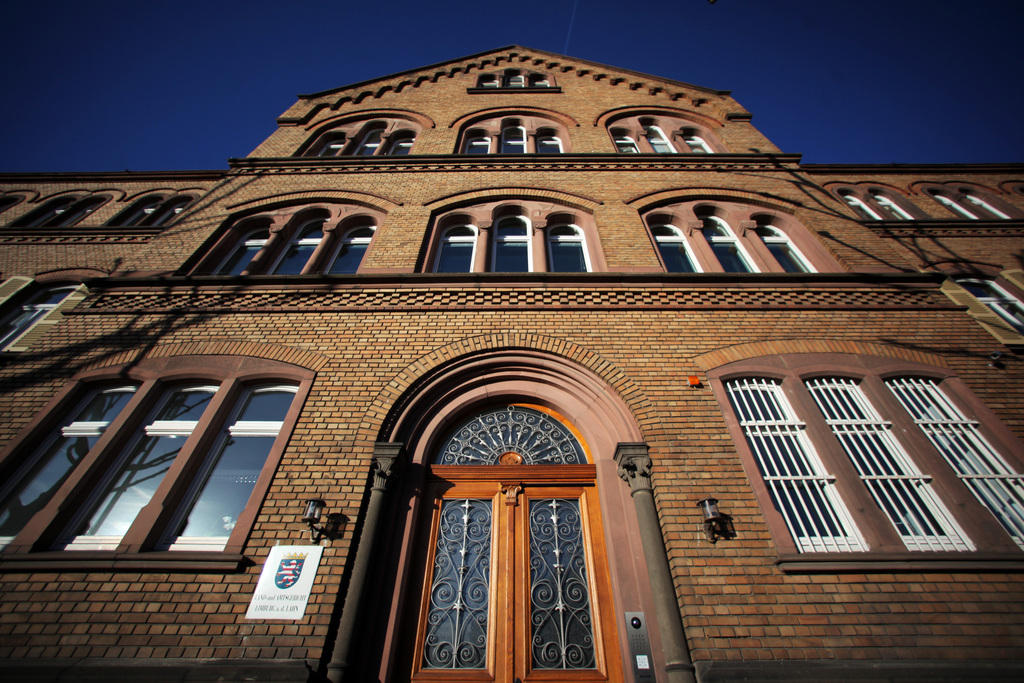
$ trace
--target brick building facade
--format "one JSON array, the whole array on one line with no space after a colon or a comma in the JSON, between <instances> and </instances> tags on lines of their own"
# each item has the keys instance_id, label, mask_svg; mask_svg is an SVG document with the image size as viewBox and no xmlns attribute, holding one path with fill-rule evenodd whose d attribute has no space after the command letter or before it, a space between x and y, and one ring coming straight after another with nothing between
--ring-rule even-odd
<instances>
[{"instance_id":1,"label":"brick building facade","mask_svg":"<svg viewBox=\"0 0 1024 683\"><path fill-rule=\"evenodd\" d=\"M225 171L1 175L0 180L0 293L2 321L0 420L0 653L6 680L420 680L806 680L1020 679L1024 649L1024 363L1024 165L809 165L773 146L729 93L526 48L509 47L299 98L264 142ZM311 543L301 512L310 498L344 519L325 547L302 619L246 619L247 607L271 547ZM723 518L709 538L698 501L716 498Z\"/></svg>"}]
</instances>

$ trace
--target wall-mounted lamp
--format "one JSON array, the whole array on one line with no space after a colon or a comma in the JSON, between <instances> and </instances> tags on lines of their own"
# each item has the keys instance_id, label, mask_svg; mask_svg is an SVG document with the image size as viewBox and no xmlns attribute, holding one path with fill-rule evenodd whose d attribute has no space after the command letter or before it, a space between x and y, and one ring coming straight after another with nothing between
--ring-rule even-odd
<instances>
[{"instance_id":1,"label":"wall-mounted lamp","mask_svg":"<svg viewBox=\"0 0 1024 683\"><path fill-rule=\"evenodd\" d=\"M706 498L697 503L703 514L703 529L708 539L711 543L715 543L719 538L731 538L735 535L731 523L731 518L727 515L720 513L718 506L718 500L714 498Z\"/></svg>"},{"instance_id":2,"label":"wall-mounted lamp","mask_svg":"<svg viewBox=\"0 0 1024 683\"><path fill-rule=\"evenodd\" d=\"M311 499L306 501L305 509L301 520L309 525L312 543L319 544L323 538L333 540L340 535L346 516L340 513L327 514L325 523L320 523L326 503L319 499Z\"/></svg>"}]
</instances>

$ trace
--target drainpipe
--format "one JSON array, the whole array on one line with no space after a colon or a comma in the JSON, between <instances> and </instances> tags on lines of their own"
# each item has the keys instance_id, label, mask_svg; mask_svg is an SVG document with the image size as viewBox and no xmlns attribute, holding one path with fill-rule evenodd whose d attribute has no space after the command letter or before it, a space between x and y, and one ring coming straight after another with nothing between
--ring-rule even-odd
<instances>
[{"instance_id":1,"label":"drainpipe","mask_svg":"<svg viewBox=\"0 0 1024 683\"><path fill-rule=\"evenodd\" d=\"M654 500L650 474L652 465L646 443L619 443L614 456L619 476L629 484L638 520L641 540L656 611L656 615L666 661L665 672L670 683L695 683L695 675L682 627L678 605L658 516Z\"/></svg>"},{"instance_id":2,"label":"drainpipe","mask_svg":"<svg viewBox=\"0 0 1024 683\"><path fill-rule=\"evenodd\" d=\"M348 672L350 652L361 610L369 566L371 561L374 542L378 534L378 528L382 513L384 496L390 482L395 478L393 471L404 444L379 442L375 444L372 465L373 481L364 522L358 545L348 589L332 652L332 657L328 665L327 676L330 683L343 683Z\"/></svg>"}]
</instances>

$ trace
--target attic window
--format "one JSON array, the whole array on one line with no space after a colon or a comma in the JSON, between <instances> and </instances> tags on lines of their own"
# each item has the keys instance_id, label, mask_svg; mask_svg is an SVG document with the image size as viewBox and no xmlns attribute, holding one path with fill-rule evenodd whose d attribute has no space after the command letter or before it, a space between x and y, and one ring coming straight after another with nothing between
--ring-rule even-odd
<instances>
[{"instance_id":1,"label":"attic window","mask_svg":"<svg viewBox=\"0 0 1024 683\"><path fill-rule=\"evenodd\" d=\"M553 77L546 73L515 68L479 74L474 85L468 88L468 92L473 93L501 91L514 91L519 93L540 92L560 92Z\"/></svg>"}]
</instances>

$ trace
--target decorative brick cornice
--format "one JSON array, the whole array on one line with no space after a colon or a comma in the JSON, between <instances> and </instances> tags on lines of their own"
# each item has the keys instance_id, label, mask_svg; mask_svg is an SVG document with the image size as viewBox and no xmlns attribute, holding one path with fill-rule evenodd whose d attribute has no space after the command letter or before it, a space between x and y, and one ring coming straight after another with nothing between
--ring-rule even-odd
<instances>
[{"instance_id":1,"label":"decorative brick cornice","mask_svg":"<svg viewBox=\"0 0 1024 683\"><path fill-rule=\"evenodd\" d=\"M890 238L922 237L926 238L949 237L973 238L978 237L1017 237L1024 236L1024 219L998 220L954 220L900 221L859 221L865 226L881 237Z\"/></svg>"},{"instance_id":2,"label":"decorative brick cornice","mask_svg":"<svg viewBox=\"0 0 1024 683\"><path fill-rule=\"evenodd\" d=\"M232 175L324 174L436 172L504 172L521 170L590 171L755 171L777 170L784 167L791 171L800 160L800 155L730 154L667 154L568 153L547 155L534 154L526 155L497 154L487 155L411 155L403 157L283 157L237 158L229 160Z\"/></svg>"}]
</instances>

